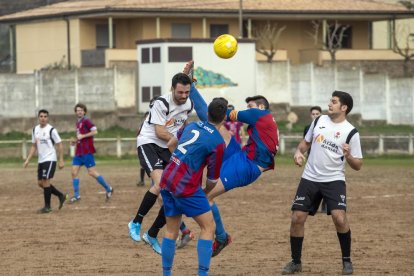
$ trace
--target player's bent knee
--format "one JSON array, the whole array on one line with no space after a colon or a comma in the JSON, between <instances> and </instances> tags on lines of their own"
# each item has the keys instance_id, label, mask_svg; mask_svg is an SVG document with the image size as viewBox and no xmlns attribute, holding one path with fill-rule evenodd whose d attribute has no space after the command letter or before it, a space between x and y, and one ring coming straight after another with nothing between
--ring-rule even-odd
<instances>
[{"instance_id":1,"label":"player's bent knee","mask_svg":"<svg viewBox=\"0 0 414 276\"><path fill-rule=\"evenodd\" d=\"M294 211L291 216L291 224L294 225L301 225L305 223L307 217L307 213L303 212Z\"/></svg>"}]
</instances>

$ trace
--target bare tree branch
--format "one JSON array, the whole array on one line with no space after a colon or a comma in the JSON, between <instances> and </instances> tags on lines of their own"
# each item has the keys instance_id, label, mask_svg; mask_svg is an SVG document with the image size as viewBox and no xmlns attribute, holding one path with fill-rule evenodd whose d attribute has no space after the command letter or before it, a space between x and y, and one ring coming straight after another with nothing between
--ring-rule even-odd
<instances>
[{"instance_id":1,"label":"bare tree branch","mask_svg":"<svg viewBox=\"0 0 414 276\"><path fill-rule=\"evenodd\" d=\"M286 28L286 26L279 27L277 23L270 23L268 20L267 23L259 28L254 30L254 33L257 40L256 45L256 51L261 54L265 55L267 58L267 62L272 63L273 58L277 51L277 46L280 40L281 35Z\"/></svg>"}]
</instances>

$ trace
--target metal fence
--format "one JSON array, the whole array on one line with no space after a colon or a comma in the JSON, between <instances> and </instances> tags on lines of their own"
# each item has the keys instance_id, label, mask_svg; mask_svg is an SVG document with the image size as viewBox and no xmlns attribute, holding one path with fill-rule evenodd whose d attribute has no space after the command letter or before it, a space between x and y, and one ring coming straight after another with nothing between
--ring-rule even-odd
<instances>
[{"instance_id":1,"label":"metal fence","mask_svg":"<svg viewBox=\"0 0 414 276\"><path fill-rule=\"evenodd\" d=\"M412 133L408 135L388 136L384 135L370 136L361 136L361 143L364 156L365 155L390 155L394 154L407 155L414 155L414 137ZM115 156L119 158L126 156L136 155L136 138L119 138L94 138L98 154L108 156ZM0 147L2 151L2 158L19 158L26 159L29 149L31 145L31 141L27 140L10 140L8 141L0 141ZM303 137L299 135L280 135L279 148L279 154L293 154L297 145ZM75 153L75 149L74 146L69 146L69 139L63 139L65 154L73 157Z\"/></svg>"}]
</instances>

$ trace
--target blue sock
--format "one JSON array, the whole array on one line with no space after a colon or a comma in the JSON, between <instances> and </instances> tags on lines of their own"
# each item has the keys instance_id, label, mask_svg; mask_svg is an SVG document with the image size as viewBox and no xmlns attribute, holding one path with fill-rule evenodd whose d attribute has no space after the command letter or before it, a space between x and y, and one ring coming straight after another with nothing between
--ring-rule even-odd
<instances>
[{"instance_id":1,"label":"blue sock","mask_svg":"<svg viewBox=\"0 0 414 276\"><path fill-rule=\"evenodd\" d=\"M175 240L169 239L164 237L162 243L161 250L162 248L162 260L163 276L168 276L172 275L172 269L175 251L176 247L176 243Z\"/></svg>"},{"instance_id":2,"label":"blue sock","mask_svg":"<svg viewBox=\"0 0 414 276\"><path fill-rule=\"evenodd\" d=\"M102 175L99 175L96 179L100 185L101 185L105 188L106 192L110 192L111 188L110 187L105 180Z\"/></svg>"},{"instance_id":3,"label":"blue sock","mask_svg":"<svg viewBox=\"0 0 414 276\"><path fill-rule=\"evenodd\" d=\"M74 196L76 197L79 197L80 196L79 187L80 180L78 178L74 178L72 181L73 188L74 192Z\"/></svg>"},{"instance_id":4,"label":"blue sock","mask_svg":"<svg viewBox=\"0 0 414 276\"><path fill-rule=\"evenodd\" d=\"M188 230L188 229L185 223L184 222L183 220L180 225L180 231L183 232L187 230Z\"/></svg>"},{"instance_id":5,"label":"blue sock","mask_svg":"<svg viewBox=\"0 0 414 276\"><path fill-rule=\"evenodd\" d=\"M216 239L221 242L223 242L226 240L227 236L227 234L224 228L224 226L222 222L219 210L215 202L211 207L212 212L214 220L216 224L216 232L215 230Z\"/></svg>"},{"instance_id":6,"label":"blue sock","mask_svg":"<svg viewBox=\"0 0 414 276\"><path fill-rule=\"evenodd\" d=\"M212 253L212 248L213 244L212 240L203 240L199 239L197 245L198 261L199 263L198 276L208 276L208 275L210 264Z\"/></svg>"},{"instance_id":7,"label":"blue sock","mask_svg":"<svg viewBox=\"0 0 414 276\"><path fill-rule=\"evenodd\" d=\"M196 89L194 84L191 85L190 94L190 98L193 102L194 104L194 108L196 111L197 115L201 121L207 121L208 109L207 105L205 101L202 97L198 90Z\"/></svg>"}]
</instances>

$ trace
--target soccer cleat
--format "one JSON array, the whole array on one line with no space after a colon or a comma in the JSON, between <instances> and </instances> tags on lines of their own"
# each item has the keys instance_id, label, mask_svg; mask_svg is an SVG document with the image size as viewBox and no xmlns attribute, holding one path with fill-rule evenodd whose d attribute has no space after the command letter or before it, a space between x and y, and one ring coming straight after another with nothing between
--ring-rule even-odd
<instances>
[{"instance_id":1,"label":"soccer cleat","mask_svg":"<svg viewBox=\"0 0 414 276\"><path fill-rule=\"evenodd\" d=\"M138 180L136 185L139 186L145 186L145 182L142 180L139 181Z\"/></svg>"},{"instance_id":2,"label":"soccer cleat","mask_svg":"<svg viewBox=\"0 0 414 276\"><path fill-rule=\"evenodd\" d=\"M114 191L114 188L113 190L112 186L110 191L106 193L106 201L109 201L111 198Z\"/></svg>"},{"instance_id":3,"label":"soccer cleat","mask_svg":"<svg viewBox=\"0 0 414 276\"><path fill-rule=\"evenodd\" d=\"M74 196L69 200L69 204L73 204L81 200L81 197L80 196L76 197Z\"/></svg>"},{"instance_id":4,"label":"soccer cleat","mask_svg":"<svg viewBox=\"0 0 414 276\"><path fill-rule=\"evenodd\" d=\"M347 261L343 262L342 276L343 275L348 275L353 274L353 267L351 262L345 262Z\"/></svg>"},{"instance_id":5,"label":"soccer cleat","mask_svg":"<svg viewBox=\"0 0 414 276\"><path fill-rule=\"evenodd\" d=\"M301 264L297 264L292 261L291 261L284 267L282 271L282 275L284 275L293 274L297 272L301 272L302 270L302 266Z\"/></svg>"},{"instance_id":6,"label":"soccer cleat","mask_svg":"<svg viewBox=\"0 0 414 276\"><path fill-rule=\"evenodd\" d=\"M176 242L178 243L176 245L177 249L179 249L184 248L189 242L195 238L193 233L189 230L187 230L183 232L180 240Z\"/></svg>"},{"instance_id":7,"label":"soccer cleat","mask_svg":"<svg viewBox=\"0 0 414 276\"><path fill-rule=\"evenodd\" d=\"M44 207L40 209L39 208L38 213L44 214L53 212L51 211L53 210L49 207Z\"/></svg>"},{"instance_id":8,"label":"soccer cleat","mask_svg":"<svg viewBox=\"0 0 414 276\"><path fill-rule=\"evenodd\" d=\"M131 238L133 240L137 242L141 241L140 232L141 224L139 223L134 223L132 219L128 224L129 231L129 235Z\"/></svg>"},{"instance_id":9,"label":"soccer cleat","mask_svg":"<svg viewBox=\"0 0 414 276\"><path fill-rule=\"evenodd\" d=\"M222 250L232 242L232 239L230 235L228 233L226 239L224 242L221 242L216 239L215 240L213 243L213 250L212 257L214 257L218 255Z\"/></svg>"},{"instance_id":10,"label":"soccer cleat","mask_svg":"<svg viewBox=\"0 0 414 276\"><path fill-rule=\"evenodd\" d=\"M62 195L59 199L59 208L57 209L61 209L66 201L68 200L69 196L68 194L62 194Z\"/></svg>"},{"instance_id":11,"label":"soccer cleat","mask_svg":"<svg viewBox=\"0 0 414 276\"><path fill-rule=\"evenodd\" d=\"M158 254L160 255L162 254L161 247L159 243L157 238L150 237L148 234L148 232L145 232L142 237L142 238L144 241L146 243L151 246L154 251Z\"/></svg>"}]
</instances>

